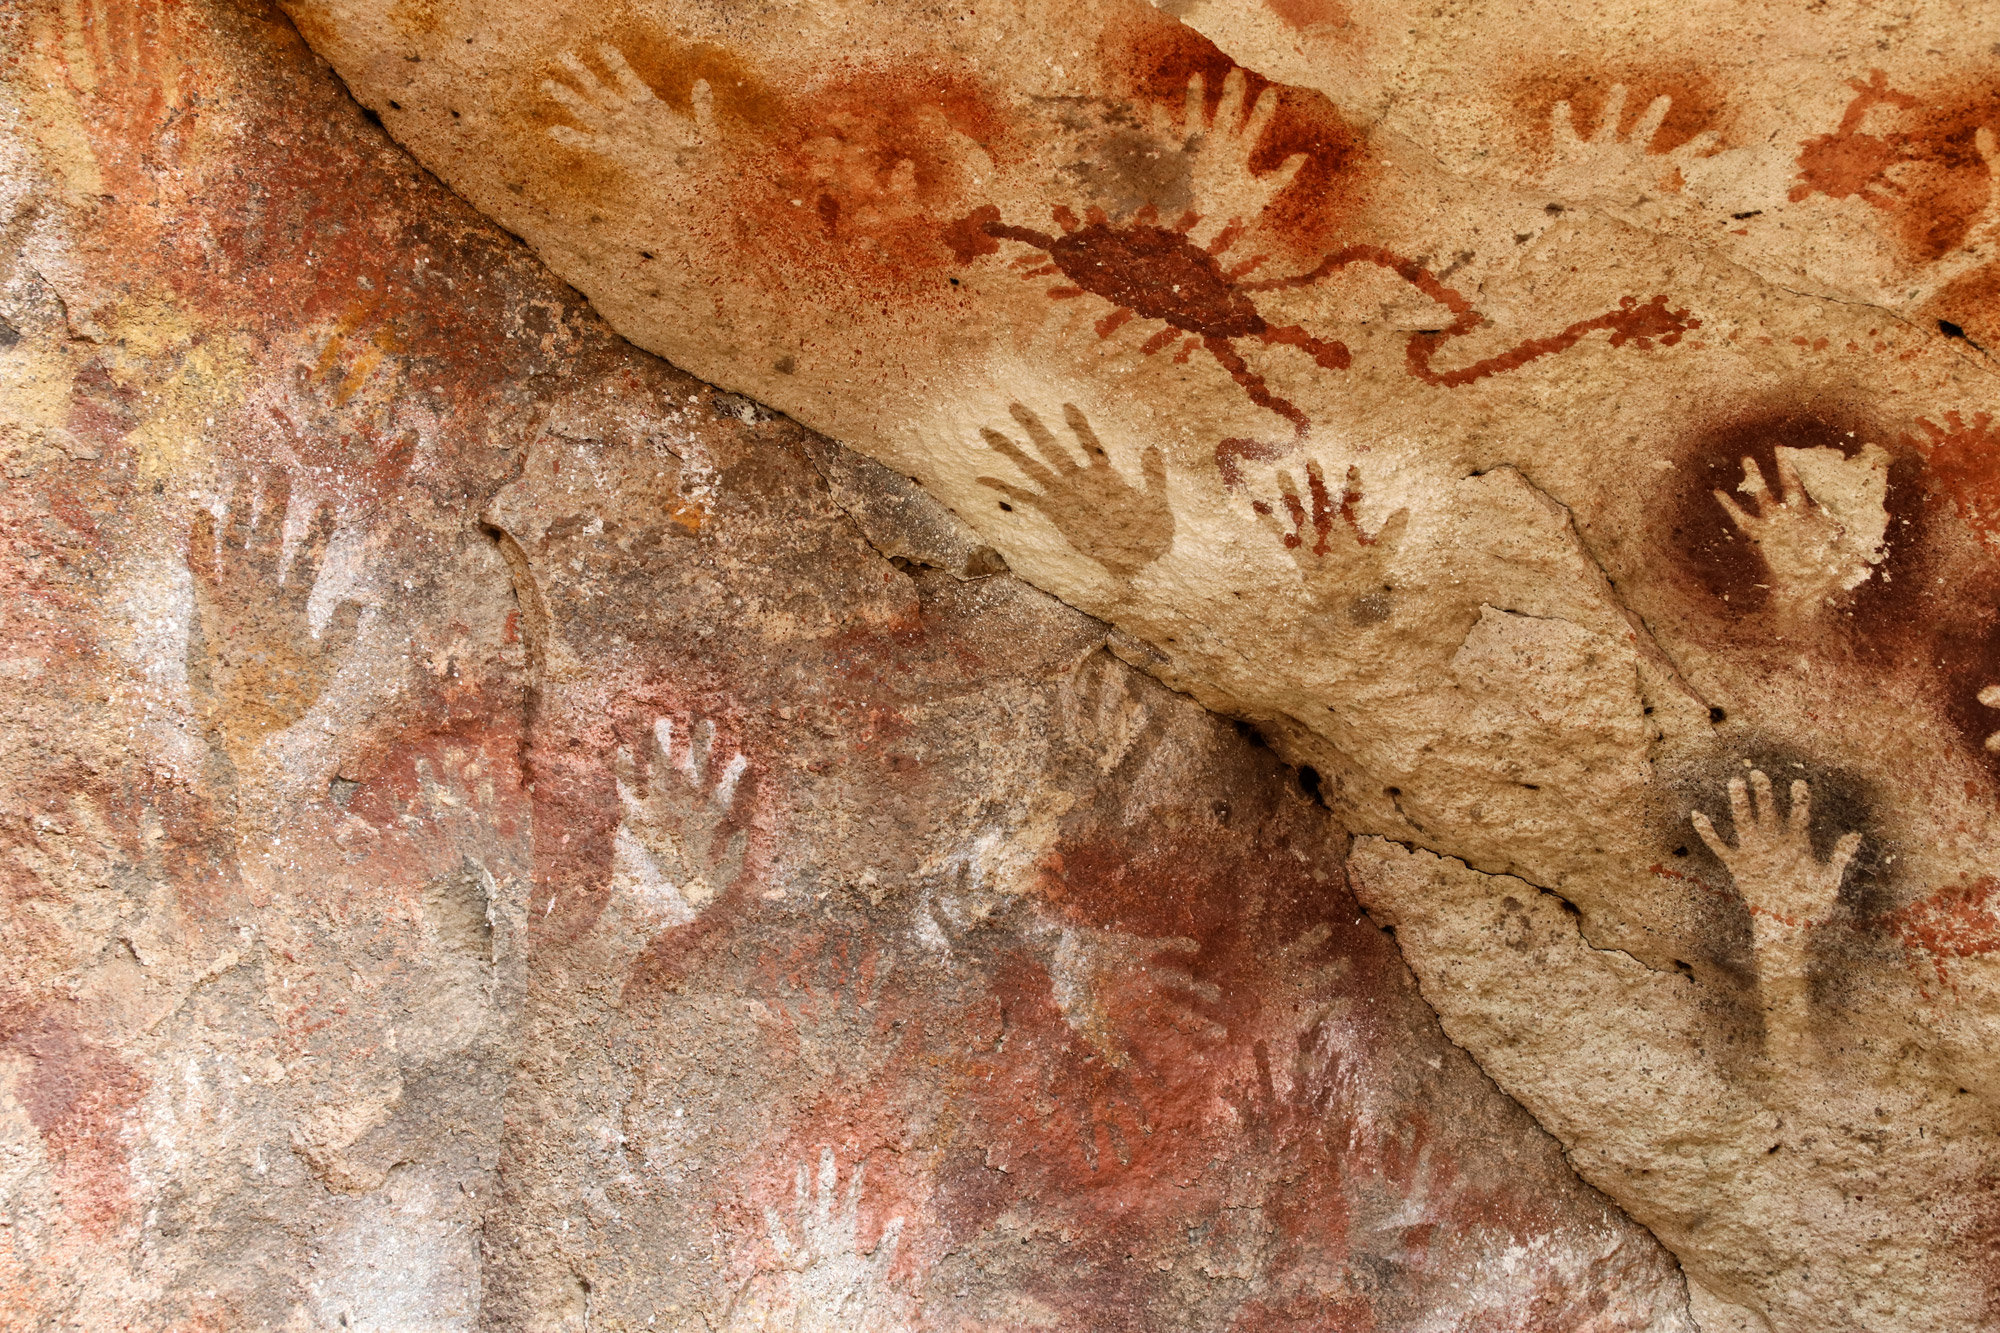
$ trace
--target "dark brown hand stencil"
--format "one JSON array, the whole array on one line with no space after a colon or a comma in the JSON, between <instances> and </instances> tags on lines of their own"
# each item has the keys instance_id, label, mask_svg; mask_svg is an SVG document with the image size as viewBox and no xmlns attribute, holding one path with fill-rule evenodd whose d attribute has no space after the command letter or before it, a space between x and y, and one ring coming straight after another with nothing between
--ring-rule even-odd
<instances>
[{"instance_id":1,"label":"dark brown hand stencil","mask_svg":"<svg viewBox=\"0 0 2000 1333\"><path fill-rule=\"evenodd\" d=\"M1011 404L1011 415L1031 441L1040 459L1031 456L1009 437L989 428L980 432L988 445L1011 460L1040 490L1032 491L993 477L979 477L979 482L1005 496L1009 502L1034 507L1059 529L1071 545L1120 579L1129 579L1171 547L1176 522L1167 498L1165 462L1158 446L1148 446L1142 457L1145 488L1134 487L1114 466L1081 410L1065 403L1064 418L1086 457L1082 465L1024 405Z\"/></svg>"}]
</instances>

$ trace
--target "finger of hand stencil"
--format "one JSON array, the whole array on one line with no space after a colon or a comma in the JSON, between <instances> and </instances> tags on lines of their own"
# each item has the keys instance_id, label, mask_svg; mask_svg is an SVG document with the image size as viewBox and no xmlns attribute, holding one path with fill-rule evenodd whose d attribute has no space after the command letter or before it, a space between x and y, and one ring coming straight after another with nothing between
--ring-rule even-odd
<instances>
[{"instance_id":1,"label":"finger of hand stencil","mask_svg":"<svg viewBox=\"0 0 2000 1333\"><path fill-rule=\"evenodd\" d=\"M1653 99L1641 114L1628 138L1629 142L1643 151L1648 151L1671 106L1672 98L1665 94Z\"/></svg>"},{"instance_id":2,"label":"finger of hand stencil","mask_svg":"<svg viewBox=\"0 0 2000 1333\"><path fill-rule=\"evenodd\" d=\"M648 731L647 741L642 742L640 756L655 781L666 772L672 763L673 724L669 717L661 717L656 719Z\"/></svg>"},{"instance_id":3,"label":"finger of hand stencil","mask_svg":"<svg viewBox=\"0 0 2000 1333\"><path fill-rule=\"evenodd\" d=\"M1287 471L1275 474L1281 493L1281 499L1293 524L1295 535L1288 540L1288 545L1295 545L1299 541L1307 522L1307 514L1292 477Z\"/></svg>"},{"instance_id":4,"label":"finger of hand stencil","mask_svg":"<svg viewBox=\"0 0 2000 1333\"><path fill-rule=\"evenodd\" d=\"M1729 853L1735 850L1723 841L1706 814L1696 810L1689 817L1698 835L1704 843L1717 858L1727 864Z\"/></svg>"},{"instance_id":5,"label":"finger of hand stencil","mask_svg":"<svg viewBox=\"0 0 2000 1333\"><path fill-rule=\"evenodd\" d=\"M2000 138L1996 138L1994 130L1990 127L1982 125L1977 128L1975 134L1975 146L1990 175L2000 177Z\"/></svg>"},{"instance_id":6,"label":"finger of hand stencil","mask_svg":"<svg viewBox=\"0 0 2000 1333\"><path fill-rule=\"evenodd\" d=\"M848 1185L843 1198L843 1212L849 1218L855 1217L858 1213L863 1181L864 1163L857 1163L850 1175Z\"/></svg>"},{"instance_id":7,"label":"finger of hand stencil","mask_svg":"<svg viewBox=\"0 0 2000 1333\"><path fill-rule=\"evenodd\" d=\"M1277 88L1267 85L1257 98L1244 124L1241 137L1246 160L1257 148L1276 113L1278 105Z\"/></svg>"},{"instance_id":8,"label":"finger of hand stencil","mask_svg":"<svg viewBox=\"0 0 2000 1333\"><path fill-rule=\"evenodd\" d=\"M1753 457L1745 456L1741 461L1744 477L1735 490L1760 501L1769 493L1764 473Z\"/></svg>"},{"instance_id":9,"label":"finger of hand stencil","mask_svg":"<svg viewBox=\"0 0 2000 1333\"><path fill-rule=\"evenodd\" d=\"M1212 123L1219 130L1228 135L1237 135L1243 128L1244 115L1243 110L1247 84L1245 71L1239 66L1231 69L1224 80L1222 91Z\"/></svg>"},{"instance_id":10,"label":"finger of hand stencil","mask_svg":"<svg viewBox=\"0 0 2000 1333\"><path fill-rule=\"evenodd\" d=\"M621 798L636 802L641 798L644 780L637 761L629 748L622 745L615 750L613 766L614 779Z\"/></svg>"},{"instance_id":11,"label":"finger of hand stencil","mask_svg":"<svg viewBox=\"0 0 2000 1333\"><path fill-rule=\"evenodd\" d=\"M712 764L716 727L712 720L704 719L691 731L688 772L697 787L705 787Z\"/></svg>"},{"instance_id":12,"label":"finger of hand stencil","mask_svg":"<svg viewBox=\"0 0 2000 1333\"><path fill-rule=\"evenodd\" d=\"M698 130L705 133L713 128L715 121L714 99L712 86L707 79L698 79L691 85L690 94L692 117Z\"/></svg>"},{"instance_id":13,"label":"finger of hand stencil","mask_svg":"<svg viewBox=\"0 0 2000 1333\"><path fill-rule=\"evenodd\" d=\"M1288 187L1308 160L1309 155L1305 153L1295 153L1287 158L1272 172L1265 178L1267 198L1274 199Z\"/></svg>"},{"instance_id":14,"label":"finger of hand stencil","mask_svg":"<svg viewBox=\"0 0 2000 1333\"><path fill-rule=\"evenodd\" d=\"M1190 78L1186 89L1182 129L1184 135L1191 137L1202 133L1207 124L1205 79L1203 74L1196 72Z\"/></svg>"},{"instance_id":15,"label":"finger of hand stencil","mask_svg":"<svg viewBox=\"0 0 2000 1333\"><path fill-rule=\"evenodd\" d=\"M1283 525L1270 505L1260 502L1252 509L1261 526L1265 527L1281 544L1289 548L1300 544L1297 536Z\"/></svg>"},{"instance_id":16,"label":"finger of hand stencil","mask_svg":"<svg viewBox=\"0 0 2000 1333\"><path fill-rule=\"evenodd\" d=\"M238 479L226 510L220 544L224 560L233 565L235 556L245 549L253 503L249 480L246 476Z\"/></svg>"},{"instance_id":17,"label":"finger of hand stencil","mask_svg":"<svg viewBox=\"0 0 2000 1333\"><path fill-rule=\"evenodd\" d=\"M602 109L576 92L570 85L551 79L544 79L541 84L543 92L586 125L600 125L605 117ZM573 128L565 126L550 126L550 132L553 136L556 130Z\"/></svg>"},{"instance_id":18,"label":"finger of hand stencil","mask_svg":"<svg viewBox=\"0 0 2000 1333\"><path fill-rule=\"evenodd\" d=\"M286 524L289 516L292 487L290 472L281 470L266 479L263 511L246 539L246 549L254 549L265 561L274 565L282 549Z\"/></svg>"},{"instance_id":19,"label":"finger of hand stencil","mask_svg":"<svg viewBox=\"0 0 2000 1333\"><path fill-rule=\"evenodd\" d=\"M732 806L738 784L748 766L747 758L739 752L732 755L723 769L715 790L715 800L719 808L725 812Z\"/></svg>"},{"instance_id":20,"label":"finger of hand stencil","mask_svg":"<svg viewBox=\"0 0 2000 1333\"><path fill-rule=\"evenodd\" d=\"M104 19L99 5L84 0L77 4L73 13L68 13L69 5L64 6L71 29L81 38L86 60L101 78L108 61L104 48L106 31Z\"/></svg>"},{"instance_id":21,"label":"finger of hand stencil","mask_svg":"<svg viewBox=\"0 0 2000 1333\"><path fill-rule=\"evenodd\" d=\"M1142 456L1142 469L1146 490L1149 495L1164 496L1167 476L1166 464L1161 449L1155 445L1148 445Z\"/></svg>"},{"instance_id":22,"label":"finger of hand stencil","mask_svg":"<svg viewBox=\"0 0 2000 1333\"><path fill-rule=\"evenodd\" d=\"M1041 463L1029 457L1011 438L989 429L982 429L981 434L988 446L1013 462L1027 478L1046 491L1056 490L1060 484L1058 477Z\"/></svg>"},{"instance_id":23,"label":"finger of hand stencil","mask_svg":"<svg viewBox=\"0 0 2000 1333\"><path fill-rule=\"evenodd\" d=\"M1592 137L1592 142L1598 144L1609 144L1617 142L1619 128L1627 96L1626 86L1621 83L1612 85L1601 110L1598 124Z\"/></svg>"},{"instance_id":24,"label":"finger of hand stencil","mask_svg":"<svg viewBox=\"0 0 2000 1333\"><path fill-rule=\"evenodd\" d=\"M287 574L287 584L295 584L309 592L317 582L335 530L335 518L331 505L321 505L316 510L303 540L295 553L291 567Z\"/></svg>"},{"instance_id":25,"label":"finger of hand stencil","mask_svg":"<svg viewBox=\"0 0 2000 1333\"><path fill-rule=\"evenodd\" d=\"M1070 476L1081 469L1068 449L1064 448L1036 415L1022 404L1016 403L1010 406L1010 414L1027 434L1039 453L1062 474Z\"/></svg>"},{"instance_id":26,"label":"finger of hand stencil","mask_svg":"<svg viewBox=\"0 0 2000 1333\"><path fill-rule=\"evenodd\" d=\"M1367 544L1382 547L1385 552L1394 551L1399 545L1406 531L1410 520L1411 512L1407 507L1396 511L1387 519L1373 537L1364 539Z\"/></svg>"},{"instance_id":27,"label":"finger of hand stencil","mask_svg":"<svg viewBox=\"0 0 2000 1333\"><path fill-rule=\"evenodd\" d=\"M1098 437L1081 411L1072 404L1065 403L1063 407L1066 423L1093 463L1100 460L1108 462L1108 456Z\"/></svg>"},{"instance_id":28,"label":"finger of hand stencil","mask_svg":"<svg viewBox=\"0 0 2000 1333\"><path fill-rule=\"evenodd\" d=\"M794 1251L795 1246L789 1235L789 1229L782 1218L775 1209L767 1207L763 1210L771 1246L781 1262L789 1261Z\"/></svg>"},{"instance_id":29,"label":"finger of hand stencil","mask_svg":"<svg viewBox=\"0 0 2000 1333\"><path fill-rule=\"evenodd\" d=\"M1728 493L1716 489L1713 493L1718 502L1725 510L1732 522L1745 534L1754 537L1759 519L1744 509Z\"/></svg>"},{"instance_id":30,"label":"finger of hand stencil","mask_svg":"<svg viewBox=\"0 0 2000 1333\"><path fill-rule=\"evenodd\" d=\"M1583 141L1577 129L1573 109L1569 101L1562 100L1555 103L1551 110L1550 127L1551 137L1558 147L1566 151L1580 147Z\"/></svg>"},{"instance_id":31,"label":"finger of hand stencil","mask_svg":"<svg viewBox=\"0 0 2000 1333\"><path fill-rule=\"evenodd\" d=\"M597 48L599 59L617 87L619 95L628 103L639 103L653 99L653 92L636 74L619 48L609 43L601 43Z\"/></svg>"},{"instance_id":32,"label":"finger of hand stencil","mask_svg":"<svg viewBox=\"0 0 2000 1333\"><path fill-rule=\"evenodd\" d=\"M996 478L981 476L976 479L978 483L1000 493L1016 506L1027 505L1040 509L1041 495Z\"/></svg>"},{"instance_id":33,"label":"finger of hand stencil","mask_svg":"<svg viewBox=\"0 0 2000 1333\"><path fill-rule=\"evenodd\" d=\"M1776 455L1776 467L1779 486L1778 495L1779 503L1788 506L1796 503L1804 507L1818 507L1796 469L1795 459L1781 449Z\"/></svg>"},{"instance_id":34,"label":"finger of hand stencil","mask_svg":"<svg viewBox=\"0 0 2000 1333\"><path fill-rule=\"evenodd\" d=\"M1841 837L1836 844L1827 864L1831 884L1837 890L1852 859L1857 852L1863 840L1863 835L1858 832L1849 832Z\"/></svg>"},{"instance_id":35,"label":"finger of hand stencil","mask_svg":"<svg viewBox=\"0 0 2000 1333\"><path fill-rule=\"evenodd\" d=\"M1317 460L1309 459L1306 465L1308 488L1312 503L1312 521L1315 531L1323 538L1330 528L1337 510L1332 501L1330 491L1325 481L1323 470ZM1349 475L1351 486L1358 476L1354 469L1350 468ZM1350 492L1357 497L1359 492Z\"/></svg>"},{"instance_id":36,"label":"finger of hand stencil","mask_svg":"<svg viewBox=\"0 0 2000 1333\"><path fill-rule=\"evenodd\" d=\"M201 582L212 585L217 578L216 559L217 537L215 515L207 508L196 508L191 515L187 546L187 562L191 572Z\"/></svg>"},{"instance_id":37,"label":"finger of hand stencil","mask_svg":"<svg viewBox=\"0 0 2000 1333\"><path fill-rule=\"evenodd\" d=\"M1712 130L1706 130L1699 133L1675 149L1671 155L1680 158L1698 158L1710 156L1719 149L1721 142L1720 134Z\"/></svg>"},{"instance_id":38,"label":"finger of hand stencil","mask_svg":"<svg viewBox=\"0 0 2000 1333\"><path fill-rule=\"evenodd\" d=\"M1788 816L1788 826L1794 833L1804 834L1810 829L1811 809L1810 785L1804 780L1795 779L1790 786L1790 808Z\"/></svg>"},{"instance_id":39,"label":"finger of hand stencil","mask_svg":"<svg viewBox=\"0 0 2000 1333\"><path fill-rule=\"evenodd\" d=\"M1728 784L1728 792L1738 845L1742 844L1754 826L1754 815L1750 795L1742 777L1732 777Z\"/></svg>"},{"instance_id":40,"label":"finger of hand stencil","mask_svg":"<svg viewBox=\"0 0 2000 1333\"><path fill-rule=\"evenodd\" d=\"M566 51L557 58L574 80L574 93L592 110L600 113L617 109L618 100L615 93L575 53Z\"/></svg>"},{"instance_id":41,"label":"finger of hand stencil","mask_svg":"<svg viewBox=\"0 0 2000 1333\"><path fill-rule=\"evenodd\" d=\"M1752 770L1750 777L1750 786L1755 806L1754 818L1760 827L1776 828L1779 822L1775 806L1771 781L1762 770Z\"/></svg>"},{"instance_id":42,"label":"finger of hand stencil","mask_svg":"<svg viewBox=\"0 0 2000 1333\"><path fill-rule=\"evenodd\" d=\"M823 1147L821 1151L814 1210L815 1220L822 1228L831 1220L837 1186L838 1176L836 1160L831 1149Z\"/></svg>"},{"instance_id":43,"label":"finger of hand stencil","mask_svg":"<svg viewBox=\"0 0 2000 1333\"><path fill-rule=\"evenodd\" d=\"M576 89L550 78L543 78L542 91L555 100L567 112L581 121L585 128L604 128L604 108L578 93ZM576 127L553 123L547 130L552 138L563 138L557 130L565 130L576 135Z\"/></svg>"}]
</instances>

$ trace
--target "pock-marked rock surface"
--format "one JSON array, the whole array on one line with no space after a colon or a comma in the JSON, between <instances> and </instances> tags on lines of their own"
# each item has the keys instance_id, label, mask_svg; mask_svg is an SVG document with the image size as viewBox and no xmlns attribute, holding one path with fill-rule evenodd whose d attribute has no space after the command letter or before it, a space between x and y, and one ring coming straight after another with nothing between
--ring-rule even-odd
<instances>
[{"instance_id":1,"label":"pock-marked rock surface","mask_svg":"<svg viewBox=\"0 0 2000 1333\"><path fill-rule=\"evenodd\" d=\"M1301 769L1111 654L1141 646L1011 575L991 542L899 474L626 345L561 282L393 146L272 9L201 1L84 0L1 11L0 438L5 467L4 968L0 968L0 1325L10 1329L1352 1329L1691 1330L1688 1289L1670 1253L1568 1165L1558 1144L1446 1037L1402 960L1349 890L1349 837ZM1550 619L1522 603L1461 638L1464 725L1504 726L1508 683L1546 657L1640 689L1654 660L1609 652L1623 622ZM1531 525L1508 559L1586 593L1594 576L1558 510L1515 472L1455 483ZM1090 528L1106 557L1141 578L1158 534ZM1361 634L1379 634L1400 602L1328 585ZM1178 471L1139 465L1130 486L1177 495ZM1029 461L1043 426L995 417ZM1047 429L1090 432L1053 407Z\"/></svg>"},{"instance_id":2,"label":"pock-marked rock surface","mask_svg":"<svg viewBox=\"0 0 2000 1333\"><path fill-rule=\"evenodd\" d=\"M1114 626L1121 657L1272 739L1348 827L1376 838L1362 877L1457 1039L1566 1146L1579 1171L1657 1231L1697 1280L1696 1317L1725 1328L1904 1330L2000 1326L1993 1119L2000 1106L2000 924L1994 913L2000 718L1994 345L2000 334L2000 10L1941 3L1784 9L1740 3L1417 7L1347 0L731 6L644 0L588 14L524 3L288 0L302 31L396 139L485 214L522 237L628 338L918 479L1026 580Z\"/></svg>"}]
</instances>

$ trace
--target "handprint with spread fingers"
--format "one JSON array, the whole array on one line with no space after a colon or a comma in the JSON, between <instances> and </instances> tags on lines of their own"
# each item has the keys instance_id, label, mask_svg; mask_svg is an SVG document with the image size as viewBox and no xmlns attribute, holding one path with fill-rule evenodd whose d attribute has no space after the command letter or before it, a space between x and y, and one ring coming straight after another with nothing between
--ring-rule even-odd
<instances>
[{"instance_id":1,"label":"handprint with spread fingers","mask_svg":"<svg viewBox=\"0 0 2000 1333\"><path fill-rule=\"evenodd\" d=\"M1735 488L1751 500L1753 510L1718 488L1713 494L1729 519L1759 553L1770 574L1769 594L1780 613L1794 618L1809 615L1867 579L1880 557L1879 545L1849 531L1837 515L1816 500L1800 475L1791 450L1779 447L1775 457L1778 486L1774 492L1767 486L1763 471L1752 457L1742 459L1743 481Z\"/></svg>"},{"instance_id":2,"label":"handprint with spread fingers","mask_svg":"<svg viewBox=\"0 0 2000 1333\"><path fill-rule=\"evenodd\" d=\"M1040 457L1031 456L1009 437L990 428L980 431L986 443L1011 461L1040 490L1029 490L998 478L981 476L978 483L999 492L1010 502L1035 508L1060 530L1071 545L1121 580L1128 580L1171 548L1176 522L1166 494L1166 465L1158 446L1148 446L1141 457L1145 487L1134 487L1113 464L1084 414L1072 405L1064 404L1064 417L1086 458L1081 465L1030 410L1016 402L1009 411Z\"/></svg>"},{"instance_id":3,"label":"handprint with spread fingers","mask_svg":"<svg viewBox=\"0 0 2000 1333\"><path fill-rule=\"evenodd\" d=\"M106 173L105 186L113 192L144 186L148 179L147 159L156 157L164 134L184 110L181 66L170 7L159 0L65 0L60 9L65 33L59 47L64 80L91 129L94 153Z\"/></svg>"},{"instance_id":4,"label":"handprint with spread fingers","mask_svg":"<svg viewBox=\"0 0 2000 1333\"><path fill-rule=\"evenodd\" d=\"M684 924L741 876L748 834L732 817L739 784L749 764L740 752L718 762L713 723L698 723L677 745L671 720L661 717L649 731L643 768L626 747L618 750L616 781L623 814L614 839L613 890L619 901L660 927Z\"/></svg>"},{"instance_id":5,"label":"handprint with spread fingers","mask_svg":"<svg viewBox=\"0 0 2000 1333\"><path fill-rule=\"evenodd\" d=\"M1780 816L1768 775L1755 769L1747 777L1731 778L1728 787L1736 843L1725 843L1705 812L1695 811L1689 816L1700 838L1728 870L1751 915L1758 985L1765 1016L1765 1048L1781 1069L1800 1061L1811 1051L1808 931L1833 917L1843 877L1863 839L1853 831L1838 839L1828 860L1821 862L1812 848L1810 788L1803 779L1791 783L1789 812Z\"/></svg>"},{"instance_id":6,"label":"handprint with spread fingers","mask_svg":"<svg viewBox=\"0 0 2000 1333\"><path fill-rule=\"evenodd\" d=\"M1372 536L1361 530L1357 509L1362 496L1359 469L1350 465L1342 492L1336 502L1317 461L1309 461L1306 468L1307 496L1301 497L1289 472L1276 475L1285 516L1282 520L1271 503L1259 499L1251 504L1260 521L1289 552L1302 575L1308 598L1317 610L1355 603L1354 598L1375 595L1385 565L1394 557L1408 526L1409 510L1397 509Z\"/></svg>"},{"instance_id":7,"label":"handprint with spread fingers","mask_svg":"<svg viewBox=\"0 0 2000 1333\"><path fill-rule=\"evenodd\" d=\"M253 517L249 484L239 483L219 530L216 516L204 508L194 511L186 558L193 578L195 612L185 659L194 709L203 727L233 759L242 759L265 735L292 726L320 699L357 637L361 608L355 601L341 601L318 634L312 628L308 607L336 526L331 508L319 507L288 569L284 562L284 530L291 503L289 480L281 476L266 486L263 514Z\"/></svg>"},{"instance_id":8,"label":"handprint with spread fingers","mask_svg":"<svg viewBox=\"0 0 2000 1333\"><path fill-rule=\"evenodd\" d=\"M1205 76L1196 72L1190 79L1180 111L1156 104L1149 107L1152 132L1162 139L1185 146L1190 158L1188 182L1193 205L1200 218L1187 234L1204 248L1225 228L1254 222L1291 183L1308 158L1304 153L1293 154L1272 170L1259 175L1251 167L1252 159L1278 110L1277 88L1268 85L1246 112L1247 75L1237 67L1226 76L1214 113L1208 113Z\"/></svg>"},{"instance_id":9,"label":"handprint with spread fingers","mask_svg":"<svg viewBox=\"0 0 2000 1333\"><path fill-rule=\"evenodd\" d=\"M683 115L668 105L638 76L618 47L604 42L594 52L603 73L572 52L560 56L565 79L543 79L541 89L575 124L549 126L546 132L555 142L612 160L641 175L656 174L668 166L679 166L678 153L702 147L713 134L715 120L712 89L705 79L692 85L690 114Z\"/></svg>"},{"instance_id":10,"label":"handprint with spread fingers","mask_svg":"<svg viewBox=\"0 0 2000 1333\"><path fill-rule=\"evenodd\" d=\"M1111 929L1067 924L1056 927L1049 968L1054 998L1068 1026L1101 1054L1113 1067L1125 1067L1150 1044L1173 1033L1197 1046L1212 1047L1227 1038L1220 988L1198 975L1199 942L1187 937L1148 937Z\"/></svg>"},{"instance_id":11,"label":"handprint with spread fingers","mask_svg":"<svg viewBox=\"0 0 2000 1333\"><path fill-rule=\"evenodd\" d=\"M806 1165L798 1165L794 1184L793 1215L789 1222L775 1207L764 1210L769 1242L782 1267L791 1277L789 1328L816 1333L845 1333L849 1330L882 1329L898 1326L901 1303L889 1277L899 1246L903 1223L900 1217L889 1218L871 1247L862 1248L860 1209L865 1164L856 1162L843 1194L840 1190L837 1161L831 1148L822 1148L816 1180Z\"/></svg>"},{"instance_id":12,"label":"handprint with spread fingers","mask_svg":"<svg viewBox=\"0 0 2000 1333\"><path fill-rule=\"evenodd\" d=\"M1779 815L1770 779L1762 770L1753 770L1747 778L1732 777L1728 789L1736 842L1725 843L1707 814L1698 810L1689 816L1699 836L1727 869L1754 918L1790 930L1820 924L1832 915L1844 875L1862 840L1860 833L1848 832L1837 841L1828 860L1821 862L1813 851L1810 832L1811 807L1809 783L1799 779L1791 783L1789 812Z\"/></svg>"},{"instance_id":13,"label":"handprint with spread fingers","mask_svg":"<svg viewBox=\"0 0 2000 1333\"><path fill-rule=\"evenodd\" d=\"M1587 137L1581 132L1575 112L1567 99L1553 104L1550 119L1550 138L1554 161L1542 180L1545 186L1571 199L1614 198L1630 200L1677 191L1674 174L1719 150L1720 138L1714 131L1703 131L1668 152L1654 153L1651 148L1673 103L1669 95L1654 97L1627 133L1619 132L1629 94L1625 84L1613 84L1606 96L1596 125Z\"/></svg>"},{"instance_id":14,"label":"handprint with spread fingers","mask_svg":"<svg viewBox=\"0 0 2000 1333\"><path fill-rule=\"evenodd\" d=\"M1969 422L1959 410L1946 413L1943 425L1921 416L1915 421L1925 437L1920 441L1906 434L1903 442L1921 448L1932 471L1947 488L1964 520L1989 546L2000 541L2000 490L1991 479L1993 458L2000 457L2000 430L1996 430L1992 413L1975 412Z\"/></svg>"}]
</instances>

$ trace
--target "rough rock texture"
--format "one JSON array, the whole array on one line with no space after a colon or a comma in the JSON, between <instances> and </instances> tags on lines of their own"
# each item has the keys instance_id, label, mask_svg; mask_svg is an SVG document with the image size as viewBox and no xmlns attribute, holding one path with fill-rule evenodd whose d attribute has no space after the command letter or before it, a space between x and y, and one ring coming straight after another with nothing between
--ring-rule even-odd
<instances>
[{"instance_id":1,"label":"rough rock texture","mask_svg":"<svg viewBox=\"0 0 2000 1333\"><path fill-rule=\"evenodd\" d=\"M1659 4L1078 3L729 5L643 0L589 13L516 2L288 0L302 31L401 144L575 284L622 334L712 382L754 397L922 482L1027 580L1114 626L1122 657L1271 738L1350 828L1421 851L1368 851L1362 877L1458 1040L1568 1146L1581 1173L1658 1231L1698 1281L1696 1315L1723 1328L1924 1330L2000 1324L1993 1117L2000 1104L2000 981L1993 864L2000 714L1993 342L2000 337L2000 11L1990 6Z\"/></svg>"},{"instance_id":2,"label":"rough rock texture","mask_svg":"<svg viewBox=\"0 0 2000 1333\"><path fill-rule=\"evenodd\" d=\"M1559 1145L1447 1038L1392 943L1356 906L1346 865L1355 768L1290 769L1257 740L1108 652L1175 674L1140 641L1012 576L995 547L1049 563L981 508L976 532L901 475L630 347L534 259L396 149L275 10L217 1L70 0L0 11L0 458L7 470L0 1006L0 1327L114 1329L1070 1328L1688 1331L1690 1294L1670 1253L1569 1167ZM1391 657L1429 642L1453 664L1437 801L1479 778L1479 737L1524 723L1550 670L1589 700L1590 747L1548 719L1561 763L1643 787L1647 731L1620 701L1681 697L1660 652L1636 638L1561 509L1512 469L1452 480L1441 502L1519 518L1490 542L1492 607L1405 641L1386 628L1457 605L1442 589L1320 586L1376 667L1356 684L1354 724L1424 757L1400 720L1436 708ZM1093 500L1071 528L1129 581L1164 551L1157 528L1101 523ZM1395 906L1426 979L1440 949L1491 953L1473 904L1447 927ZM1499 1075L1561 1133L1568 1066L1555 1057ZM1411 875L1367 849L1360 881L1387 903ZM463 44L439 6L399 11L429 42ZM1136 469L1185 506L1184 460ZM734 54L712 43L697 54L712 96ZM865 79L844 114L883 124Z\"/></svg>"}]
</instances>

